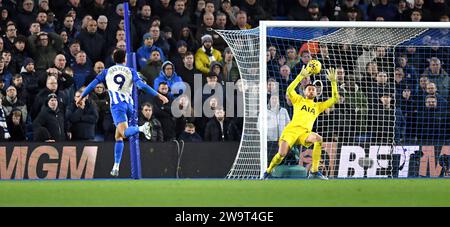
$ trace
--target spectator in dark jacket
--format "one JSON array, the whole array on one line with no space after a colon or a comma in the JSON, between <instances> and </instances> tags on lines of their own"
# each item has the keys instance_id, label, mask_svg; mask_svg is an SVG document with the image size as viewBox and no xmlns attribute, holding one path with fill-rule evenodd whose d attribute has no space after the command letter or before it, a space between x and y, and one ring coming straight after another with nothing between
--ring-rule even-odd
<instances>
[{"instance_id":1,"label":"spectator in dark jacket","mask_svg":"<svg viewBox=\"0 0 450 227\"><path fill-rule=\"evenodd\" d=\"M194 98L195 97L202 97L201 101L204 103L211 102L211 99L214 98L217 106L223 106L224 104L224 99L226 96L226 89L218 82L218 78L216 74L214 73L210 73L206 79L207 81L203 89L196 89ZM205 114L211 116L212 116L213 112L209 113ZM197 124L198 128L199 127L201 126Z\"/></svg>"},{"instance_id":2,"label":"spectator in dark jacket","mask_svg":"<svg viewBox=\"0 0 450 227\"><path fill-rule=\"evenodd\" d=\"M140 71L143 75L143 79L146 81L149 86L153 87L153 83L155 79L159 76L161 70L162 62L160 58L160 52L157 50L153 50L151 53L150 58L147 60L145 65Z\"/></svg>"},{"instance_id":3,"label":"spectator in dark jacket","mask_svg":"<svg viewBox=\"0 0 450 227\"><path fill-rule=\"evenodd\" d=\"M360 20L365 20L365 19L367 16L360 8L355 0L350 0L348 1L344 1L343 4L340 5L341 9L338 13L338 16L334 19L339 20L349 20L349 14L351 14L355 13L356 16L350 16L353 18L359 21ZM330 15L331 18L336 17L333 15L334 13Z\"/></svg>"},{"instance_id":4,"label":"spectator in dark jacket","mask_svg":"<svg viewBox=\"0 0 450 227\"><path fill-rule=\"evenodd\" d=\"M19 33L23 34L27 34L27 30L30 24L36 20L37 13L34 9L34 1L32 0L24 0L22 3L22 7L19 7L18 13L16 18L18 26L19 32Z\"/></svg>"},{"instance_id":5,"label":"spectator in dark jacket","mask_svg":"<svg viewBox=\"0 0 450 227\"><path fill-rule=\"evenodd\" d=\"M195 120L195 124L197 128L197 133L198 133L203 137L201 138L205 138L205 129L207 124L210 120L214 118L215 109L219 106L222 106L221 103L219 104L218 98L213 96L209 98L204 102L203 103L204 107L202 111L203 111L203 114L198 114L194 112L196 115Z\"/></svg>"},{"instance_id":6,"label":"spectator in dark jacket","mask_svg":"<svg viewBox=\"0 0 450 227\"><path fill-rule=\"evenodd\" d=\"M423 75L427 76L430 81L435 83L437 87L437 90L441 96L442 95L446 100L449 100L450 94L450 77L447 72L443 69L442 64L440 59L436 57L432 57L429 61L429 67L425 69L422 75Z\"/></svg>"},{"instance_id":7,"label":"spectator in dark jacket","mask_svg":"<svg viewBox=\"0 0 450 227\"><path fill-rule=\"evenodd\" d=\"M97 0L95 1L88 1L91 2L91 3L85 7L84 8L86 9L86 13L90 15L94 18L98 18L101 15L111 15L113 12L114 11L111 5L111 1Z\"/></svg>"},{"instance_id":8,"label":"spectator in dark jacket","mask_svg":"<svg viewBox=\"0 0 450 227\"><path fill-rule=\"evenodd\" d=\"M142 141L159 142L163 142L164 140L164 136L162 128L161 122L153 116L153 104L147 102L142 105L141 110L142 108L139 118L138 126L139 125L144 127L144 132L140 134L140 138Z\"/></svg>"},{"instance_id":9,"label":"spectator in dark jacket","mask_svg":"<svg viewBox=\"0 0 450 227\"><path fill-rule=\"evenodd\" d=\"M31 39L33 35L37 35L41 32L40 25L38 22L35 21L33 22L28 26L28 30L27 33L24 34L27 35L27 43L30 43L31 41Z\"/></svg>"},{"instance_id":10,"label":"spectator in dark jacket","mask_svg":"<svg viewBox=\"0 0 450 227\"><path fill-rule=\"evenodd\" d=\"M196 35L196 39L198 40L202 40L202 44L203 44L203 40L202 38L206 35L210 35L212 39L212 43L214 44L214 49L218 49L221 53L227 46L227 45L224 39L213 30L213 27L215 19L214 15L211 13L205 13L203 17L203 21L202 25L198 28Z\"/></svg>"},{"instance_id":11,"label":"spectator in dark jacket","mask_svg":"<svg viewBox=\"0 0 450 227\"><path fill-rule=\"evenodd\" d=\"M100 74L105 68L105 66L103 62L101 61L99 61L94 64L93 68L91 68L89 76L86 79L84 85L85 86L87 87L89 83L93 81L99 73Z\"/></svg>"},{"instance_id":12,"label":"spectator in dark jacket","mask_svg":"<svg viewBox=\"0 0 450 227\"><path fill-rule=\"evenodd\" d=\"M23 67L21 68L20 75L22 75L24 86L28 94L28 97L26 101L27 107L29 112L36 96L39 91L39 79L37 75L35 74L34 63L33 59L29 58L24 59Z\"/></svg>"},{"instance_id":13,"label":"spectator in dark jacket","mask_svg":"<svg viewBox=\"0 0 450 227\"><path fill-rule=\"evenodd\" d=\"M11 76L15 74L16 73L15 64L13 61L12 55L11 51L7 50L4 50L1 56L5 64L5 69L12 74Z\"/></svg>"},{"instance_id":14,"label":"spectator in dark jacket","mask_svg":"<svg viewBox=\"0 0 450 227\"><path fill-rule=\"evenodd\" d=\"M123 3L117 4L113 14L108 15L109 22L110 20L110 25L118 25L123 18L124 18L124 12L125 12L124 8L124 4Z\"/></svg>"},{"instance_id":15,"label":"spectator in dark jacket","mask_svg":"<svg viewBox=\"0 0 450 227\"><path fill-rule=\"evenodd\" d=\"M107 49L111 50L111 46L113 48L117 48L121 49L126 50L126 33L124 29L120 28L119 28L114 32L115 36L113 40L112 39L112 43L108 44ZM132 48L135 49L133 44ZM129 35L132 36L133 36L133 34Z\"/></svg>"},{"instance_id":16,"label":"spectator in dark jacket","mask_svg":"<svg viewBox=\"0 0 450 227\"><path fill-rule=\"evenodd\" d=\"M74 75L73 79L74 79L75 90L77 90L81 88L85 83L87 79L91 73L91 66L87 61L87 56L85 52L81 51L76 54L76 61L74 65L72 65L72 70L73 68Z\"/></svg>"},{"instance_id":17,"label":"spectator in dark jacket","mask_svg":"<svg viewBox=\"0 0 450 227\"><path fill-rule=\"evenodd\" d=\"M48 76L52 75L56 77L57 78L59 87L57 88L61 91L67 90L68 88L72 87L73 83L74 83L73 76L73 71L69 66L68 68L67 62L64 55L62 54L57 54L54 60L54 64L51 67L44 71L45 70L37 70L36 73L39 79L38 83L40 88L44 88L46 85L46 83Z\"/></svg>"},{"instance_id":18,"label":"spectator in dark jacket","mask_svg":"<svg viewBox=\"0 0 450 227\"><path fill-rule=\"evenodd\" d=\"M216 19L215 21L214 28L220 30L224 30L231 29L231 26L227 25L227 15L222 12L218 12L215 18Z\"/></svg>"},{"instance_id":19,"label":"spectator in dark jacket","mask_svg":"<svg viewBox=\"0 0 450 227\"><path fill-rule=\"evenodd\" d=\"M220 9L220 11L226 15L227 27L228 28L230 28L236 25L237 20L236 15L239 10L239 7L235 6L232 6L230 0L223 0ZM286 15L286 13L281 13L284 15ZM220 15L220 13L217 14Z\"/></svg>"},{"instance_id":20,"label":"spectator in dark jacket","mask_svg":"<svg viewBox=\"0 0 450 227\"><path fill-rule=\"evenodd\" d=\"M104 15L100 15L97 20L97 25L98 25L97 29L97 33L101 35L105 41L105 44L107 50L109 46L114 44L115 37L111 27L109 24L108 18Z\"/></svg>"},{"instance_id":21,"label":"spectator in dark jacket","mask_svg":"<svg viewBox=\"0 0 450 227\"><path fill-rule=\"evenodd\" d=\"M190 87L190 91L192 95L196 89L194 86L195 82L194 75L198 73L200 80L201 83L198 85L202 86L203 82L203 78L201 72L195 68L194 63L194 55L193 53L188 51L185 55L184 55L182 60L183 64L180 68L177 68L177 73L181 76L183 81L187 83ZM201 89L199 88L197 88L197 89Z\"/></svg>"},{"instance_id":22,"label":"spectator in dark jacket","mask_svg":"<svg viewBox=\"0 0 450 227\"><path fill-rule=\"evenodd\" d=\"M195 125L192 123L187 123L185 127L185 130L180 134L179 139L184 141L187 142L202 142L202 138L200 136L195 130Z\"/></svg>"},{"instance_id":23,"label":"spectator in dark jacket","mask_svg":"<svg viewBox=\"0 0 450 227\"><path fill-rule=\"evenodd\" d=\"M385 21L392 21L398 18L398 9L392 4L387 0L381 0L377 5L370 10L369 20L375 21L378 17L382 17Z\"/></svg>"},{"instance_id":24,"label":"spectator in dark jacket","mask_svg":"<svg viewBox=\"0 0 450 227\"><path fill-rule=\"evenodd\" d=\"M430 144L443 143L446 135L446 130L448 122L448 113L436 97L432 95L426 97L422 108L419 108L418 115L418 139L423 143Z\"/></svg>"},{"instance_id":25,"label":"spectator in dark jacket","mask_svg":"<svg viewBox=\"0 0 450 227\"><path fill-rule=\"evenodd\" d=\"M136 17L134 21L133 21L135 25L137 34L137 37L139 37L138 43L141 43L142 41L140 38L141 37L148 32L151 26L152 21L151 17L152 11L151 6L147 4L145 4L141 6L141 8L140 12Z\"/></svg>"},{"instance_id":26,"label":"spectator in dark jacket","mask_svg":"<svg viewBox=\"0 0 450 227\"><path fill-rule=\"evenodd\" d=\"M172 12L172 8L170 4L170 1L165 0L162 0L158 1L153 1L153 6L155 14L161 17L162 17L171 13Z\"/></svg>"},{"instance_id":27,"label":"spectator in dark jacket","mask_svg":"<svg viewBox=\"0 0 450 227\"><path fill-rule=\"evenodd\" d=\"M231 121L225 118L225 112L222 107L216 107L215 114L214 118L209 121L206 126L204 140L207 141L237 141L239 138L238 130L235 124Z\"/></svg>"},{"instance_id":28,"label":"spectator in dark jacket","mask_svg":"<svg viewBox=\"0 0 450 227\"><path fill-rule=\"evenodd\" d=\"M224 82L223 77L224 79L223 72L223 67L221 63L216 61L212 61L210 65L210 74L213 74L217 76L218 80L218 81L221 85L225 85Z\"/></svg>"},{"instance_id":29,"label":"spectator in dark jacket","mask_svg":"<svg viewBox=\"0 0 450 227\"><path fill-rule=\"evenodd\" d=\"M70 134L71 140L77 141L88 140L94 140L95 136L95 128L99 115L93 101L89 99L89 95L82 100L81 104L78 108L74 102L70 105L66 112L66 118L68 121L68 126L67 130ZM75 94L75 100L81 96L82 91L78 90Z\"/></svg>"},{"instance_id":30,"label":"spectator in dark jacket","mask_svg":"<svg viewBox=\"0 0 450 227\"><path fill-rule=\"evenodd\" d=\"M66 99L62 93L58 91L58 88L59 84L56 76L52 75L47 77L46 88L42 90L38 93L34 99L30 112L31 120L32 118L33 121L45 106L47 100L48 102L48 96L51 94L58 94L57 98L58 102L58 106L61 112L64 112L66 107L66 103L65 101Z\"/></svg>"},{"instance_id":31,"label":"spectator in dark jacket","mask_svg":"<svg viewBox=\"0 0 450 227\"><path fill-rule=\"evenodd\" d=\"M8 141L25 141L26 139L26 129L22 113L19 109L13 109L11 114L6 118L6 120L8 127L8 131L11 137Z\"/></svg>"},{"instance_id":32,"label":"spectator in dark jacket","mask_svg":"<svg viewBox=\"0 0 450 227\"><path fill-rule=\"evenodd\" d=\"M48 22L48 14L45 12L44 11L40 11L37 16L36 21L38 21L40 24L41 30L45 32L56 32L54 26L51 26Z\"/></svg>"},{"instance_id":33,"label":"spectator in dark jacket","mask_svg":"<svg viewBox=\"0 0 450 227\"><path fill-rule=\"evenodd\" d=\"M66 52L64 54L67 64L68 65L72 65L76 63L76 54L81 51L80 42L77 40L75 40L68 44L68 48Z\"/></svg>"},{"instance_id":34,"label":"spectator in dark jacket","mask_svg":"<svg viewBox=\"0 0 450 227\"><path fill-rule=\"evenodd\" d=\"M256 27L259 25L259 21L262 20L266 20L271 19L271 15L270 15L265 11L270 9L264 9L263 6L263 1L249 0L244 0L246 1L242 1L241 5L239 8L244 11L247 12L248 18L248 22L252 27Z\"/></svg>"},{"instance_id":35,"label":"spectator in dark jacket","mask_svg":"<svg viewBox=\"0 0 450 227\"><path fill-rule=\"evenodd\" d=\"M150 34L152 35L154 43L154 45L162 49L165 55L168 55L170 52L170 46L166 39L165 39L161 33L160 28L157 26L152 26L150 29Z\"/></svg>"},{"instance_id":36,"label":"spectator in dark jacket","mask_svg":"<svg viewBox=\"0 0 450 227\"><path fill-rule=\"evenodd\" d=\"M188 46L188 50L194 53L198 49L200 45L198 40L196 40L189 26L185 25L186 26L182 26L181 30L179 31L180 33L179 35L180 39L178 40L182 40L186 42ZM175 32L176 34L176 31Z\"/></svg>"},{"instance_id":37,"label":"spectator in dark jacket","mask_svg":"<svg viewBox=\"0 0 450 227\"><path fill-rule=\"evenodd\" d=\"M17 38L17 29L15 24L13 23L7 25L6 35L4 37L3 35L4 49L9 51L13 51L15 39Z\"/></svg>"},{"instance_id":38,"label":"spectator in dark jacket","mask_svg":"<svg viewBox=\"0 0 450 227\"><path fill-rule=\"evenodd\" d=\"M86 11L84 7L82 6L81 1L52 1L54 8L55 8L60 10L55 11L56 14L59 21L62 21L65 15L70 14L76 15L76 17L75 21L76 23L78 18L82 18L86 15Z\"/></svg>"},{"instance_id":39,"label":"spectator in dark jacket","mask_svg":"<svg viewBox=\"0 0 450 227\"><path fill-rule=\"evenodd\" d=\"M169 95L169 87L167 83L165 82L161 82L158 88L158 92L165 96L169 99L169 103L163 104L162 102L159 98L153 99L154 108L153 109L155 117L160 121L162 126L164 138L164 141L171 141L176 138L176 133L175 129L176 125L175 119L173 117L171 112L171 108L172 100Z\"/></svg>"},{"instance_id":40,"label":"spectator in dark jacket","mask_svg":"<svg viewBox=\"0 0 450 227\"><path fill-rule=\"evenodd\" d=\"M430 2L428 2L429 6L428 4L429 11L431 15L431 18L428 18L432 21L440 21L441 17L442 16L446 16L448 19L448 17L450 14L450 10L449 3L448 1L438 0L433 0L430 6Z\"/></svg>"},{"instance_id":41,"label":"spectator in dark jacket","mask_svg":"<svg viewBox=\"0 0 450 227\"><path fill-rule=\"evenodd\" d=\"M416 13L420 14L421 20L419 21L430 21L433 17L430 11L425 5L425 1L426 0L415 0L413 5L414 5L412 9L407 10L406 14L410 16L414 13ZM426 1L427 2L432 2L430 1ZM436 16L435 14L434 16Z\"/></svg>"},{"instance_id":42,"label":"spectator in dark jacket","mask_svg":"<svg viewBox=\"0 0 450 227\"><path fill-rule=\"evenodd\" d=\"M40 131L42 127L49 133L49 137L44 139L44 141L53 141L58 142L66 140L66 131L64 114L61 110L58 105L58 98L56 94L52 93L48 95L48 96L45 102L45 105L37 116L33 123L33 131L37 130ZM35 139L36 140L39 136L36 136Z\"/></svg>"},{"instance_id":43,"label":"spectator in dark jacket","mask_svg":"<svg viewBox=\"0 0 450 227\"><path fill-rule=\"evenodd\" d=\"M162 35L166 40L169 45L169 52L168 56L171 57L177 50L177 42L174 38L173 35L173 31L170 27L166 26L162 29Z\"/></svg>"},{"instance_id":44,"label":"spectator in dark jacket","mask_svg":"<svg viewBox=\"0 0 450 227\"><path fill-rule=\"evenodd\" d=\"M291 20L301 20L299 21L309 20L311 19L310 15L308 11L308 7L310 0L297 0L299 1L295 1L294 5L291 6L288 15L288 19Z\"/></svg>"},{"instance_id":45,"label":"spectator in dark jacket","mask_svg":"<svg viewBox=\"0 0 450 227\"><path fill-rule=\"evenodd\" d=\"M27 101L29 98L28 92L25 87L23 81L22 75L20 74L16 74L13 76L12 85L16 88L17 92L17 97L22 103L27 104Z\"/></svg>"},{"instance_id":46,"label":"spectator in dark jacket","mask_svg":"<svg viewBox=\"0 0 450 227\"><path fill-rule=\"evenodd\" d=\"M174 63L176 69L180 69L183 65L183 60L182 62L183 57L188 51L188 46L186 42L182 40L179 40L176 45L176 48L173 49L177 52L172 53L171 56L170 61Z\"/></svg>"},{"instance_id":47,"label":"spectator in dark jacket","mask_svg":"<svg viewBox=\"0 0 450 227\"><path fill-rule=\"evenodd\" d=\"M2 14L0 18L0 27L1 31L5 31L8 22L13 20L13 16L15 17L14 13L16 13L17 15L16 4L17 3L12 3L8 2L8 4L15 4L13 5L15 6L11 7L6 6L7 3L3 1L2 2L0 8L1 14Z\"/></svg>"},{"instance_id":48,"label":"spectator in dark jacket","mask_svg":"<svg viewBox=\"0 0 450 227\"><path fill-rule=\"evenodd\" d=\"M173 31L180 31L182 27L182 26L186 25L191 24L191 19L189 14L187 10L186 4L184 0L176 0L173 7L174 7L174 11L170 14L165 17L164 23L165 25L170 27ZM177 41L179 38L179 34L180 33L176 32L174 37Z\"/></svg>"},{"instance_id":49,"label":"spectator in dark jacket","mask_svg":"<svg viewBox=\"0 0 450 227\"><path fill-rule=\"evenodd\" d=\"M78 32L75 27L74 24L74 19L72 16L68 15L67 14L64 18L63 22L62 27L59 31L66 31L69 41L70 42L72 42L75 38L75 36Z\"/></svg>"},{"instance_id":50,"label":"spectator in dark jacket","mask_svg":"<svg viewBox=\"0 0 450 227\"><path fill-rule=\"evenodd\" d=\"M105 86L103 83L99 83L94 90L90 95L92 100L96 103L97 112L99 113L99 118L97 122L96 133L101 139L98 140L110 141L114 141L115 129L110 109L110 100L108 92L105 90Z\"/></svg>"},{"instance_id":51,"label":"spectator in dark jacket","mask_svg":"<svg viewBox=\"0 0 450 227\"><path fill-rule=\"evenodd\" d=\"M97 22L94 20L90 20L87 25L87 29L86 30L82 30L77 39L80 41L80 45L81 49L85 51L91 61L96 62L104 59L105 55L106 48L106 44L104 39L101 35L97 33Z\"/></svg>"},{"instance_id":52,"label":"spectator in dark jacket","mask_svg":"<svg viewBox=\"0 0 450 227\"><path fill-rule=\"evenodd\" d=\"M12 52L13 56L13 60L12 61L14 65L15 71L20 73L22 67L25 59L30 56L26 50L26 44L27 40L26 37L20 35L20 36L17 37L14 42L14 48Z\"/></svg>"}]
</instances>

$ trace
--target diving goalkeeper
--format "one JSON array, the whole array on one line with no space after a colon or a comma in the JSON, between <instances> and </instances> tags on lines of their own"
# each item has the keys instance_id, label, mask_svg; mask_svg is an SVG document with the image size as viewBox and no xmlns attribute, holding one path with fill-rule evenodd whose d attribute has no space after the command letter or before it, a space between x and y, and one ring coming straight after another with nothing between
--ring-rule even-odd
<instances>
[{"instance_id":1,"label":"diving goalkeeper","mask_svg":"<svg viewBox=\"0 0 450 227\"><path fill-rule=\"evenodd\" d=\"M306 147L309 147L314 144L312 155L312 165L307 178L313 178L327 180L328 178L318 171L319 163L321 158L322 146L322 137L318 134L312 131L313 125L318 115L339 101L339 97L336 79L336 70L333 68L327 70L327 78L331 81L332 89L332 97L324 102L313 102L317 94L316 87L312 84L308 84L304 89L304 97L298 94L295 90L299 83L305 78L311 76L310 72L303 67L301 71L293 82L287 87L287 95L294 107L294 113L292 121L285 127L279 140L279 148L278 152L273 158L269 166L264 174L265 179L269 177L275 167L280 164L291 148L296 144L300 144Z\"/></svg>"}]
</instances>

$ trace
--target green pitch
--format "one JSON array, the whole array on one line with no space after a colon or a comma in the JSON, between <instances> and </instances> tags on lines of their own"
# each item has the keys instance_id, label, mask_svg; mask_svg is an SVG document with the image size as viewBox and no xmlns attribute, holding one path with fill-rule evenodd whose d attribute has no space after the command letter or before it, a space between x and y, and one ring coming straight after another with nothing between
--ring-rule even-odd
<instances>
[{"instance_id":1,"label":"green pitch","mask_svg":"<svg viewBox=\"0 0 450 227\"><path fill-rule=\"evenodd\" d=\"M450 206L450 179L387 179L383 180L332 180L328 181L308 180L269 180L265 181L255 180L93 180L31 181L0 181L0 206L159 206L167 206L178 207L182 206L195 207L201 206L224 207L230 206L235 207L267 207L274 206L278 207L297 206Z\"/></svg>"}]
</instances>

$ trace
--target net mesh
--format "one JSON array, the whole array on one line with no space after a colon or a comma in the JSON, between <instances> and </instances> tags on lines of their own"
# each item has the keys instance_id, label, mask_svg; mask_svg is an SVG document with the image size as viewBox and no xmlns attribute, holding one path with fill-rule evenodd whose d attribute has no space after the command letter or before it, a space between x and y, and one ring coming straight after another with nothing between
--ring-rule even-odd
<instances>
[{"instance_id":1,"label":"net mesh","mask_svg":"<svg viewBox=\"0 0 450 227\"><path fill-rule=\"evenodd\" d=\"M320 115L313 130L324 137L324 143L320 170L329 177L391 177L444 176L448 175L448 163L449 149L445 145L449 140L448 113L448 99L450 87L450 81L447 73L450 67L448 30L438 29L401 28L394 29L372 28L345 28L339 29L291 28L267 28L267 54L266 71L267 89L260 89L259 56L259 33L258 29L243 31L218 31L224 38L236 56L246 88L244 97L245 121L240 149L228 177L233 178L259 178L262 169L260 165L267 163L266 156L261 153L266 152L269 162L278 149L278 140L284 128L292 118L293 111L289 101L285 96L287 87L308 61L317 58L322 64L322 72L301 83L297 92L302 95L302 86L312 82L318 89L318 95L315 101L324 101L331 96L331 86L325 75L325 69L332 67L338 70L338 89L341 97L340 102ZM309 170L311 161L311 148L295 147L283 164L288 165L299 165ZM268 100L267 119L258 119L259 99L264 94ZM260 138L258 128L267 127L267 138ZM417 144L437 146L432 151ZM267 146L260 145L267 142Z\"/></svg>"},{"instance_id":2,"label":"net mesh","mask_svg":"<svg viewBox=\"0 0 450 227\"><path fill-rule=\"evenodd\" d=\"M259 178L262 158L260 138L260 134L257 128L260 90L259 55L259 29L239 31L217 31L226 39L228 44L231 48L234 55L240 71L241 79L243 85L244 111L244 118L241 142L237 156L227 176L228 178L247 179L254 179Z\"/></svg>"}]
</instances>

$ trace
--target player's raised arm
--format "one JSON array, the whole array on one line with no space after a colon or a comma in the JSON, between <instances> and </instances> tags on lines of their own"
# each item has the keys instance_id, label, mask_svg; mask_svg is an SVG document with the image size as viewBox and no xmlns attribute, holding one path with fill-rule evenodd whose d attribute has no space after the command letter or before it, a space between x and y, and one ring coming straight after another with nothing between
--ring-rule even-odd
<instances>
[{"instance_id":1,"label":"player's raised arm","mask_svg":"<svg viewBox=\"0 0 450 227\"><path fill-rule=\"evenodd\" d=\"M139 77L135 71L132 71L133 75L135 78L135 83L138 89L144 90L145 92L154 96L158 96L158 97L163 103L164 104L168 103L169 101L166 97L159 93L149 86L142 81Z\"/></svg>"},{"instance_id":2,"label":"player's raised arm","mask_svg":"<svg viewBox=\"0 0 450 227\"><path fill-rule=\"evenodd\" d=\"M288 96L291 100L292 102L292 98L293 98L297 95L298 95L296 91L295 90L300 82L305 78L311 76L311 73L306 70L305 66L303 66L301 71L297 76L293 82L287 87L287 91L286 91Z\"/></svg>"},{"instance_id":3,"label":"player's raised arm","mask_svg":"<svg viewBox=\"0 0 450 227\"><path fill-rule=\"evenodd\" d=\"M326 70L327 74L327 78L331 81L332 91L332 97L327 100L327 101L320 103L319 108L320 112L321 112L330 107L339 101L339 95L337 85L337 79L336 70L335 68L331 68Z\"/></svg>"},{"instance_id":4,"label":"player's raised arm","mask_svg":"<svg viewBox=\"0 0 450 227\"><path fill-rule=\"evenodd\" d=\"M81 100L86 96L95 88L97 84L104 81L105 79L106 74L107 70L106 69L96 76L96 77L84 90L80 97L76 99L76 105L79 106L81 105Z\"/></svg>"},{"instance_id":5,"label":"player's raised arm","mask_svg":"<svg viewBox=\"0 0 450 227\"><path fill-rule=\"evenodd\" d=\"M332 98L330 99L333 99L334 103L337 103L339 100L339 95L337 85L337 73L335 68L331 68L326 70L327 72L327 79L331 81L332 89Z\"/></svg>"}]
</instances>

